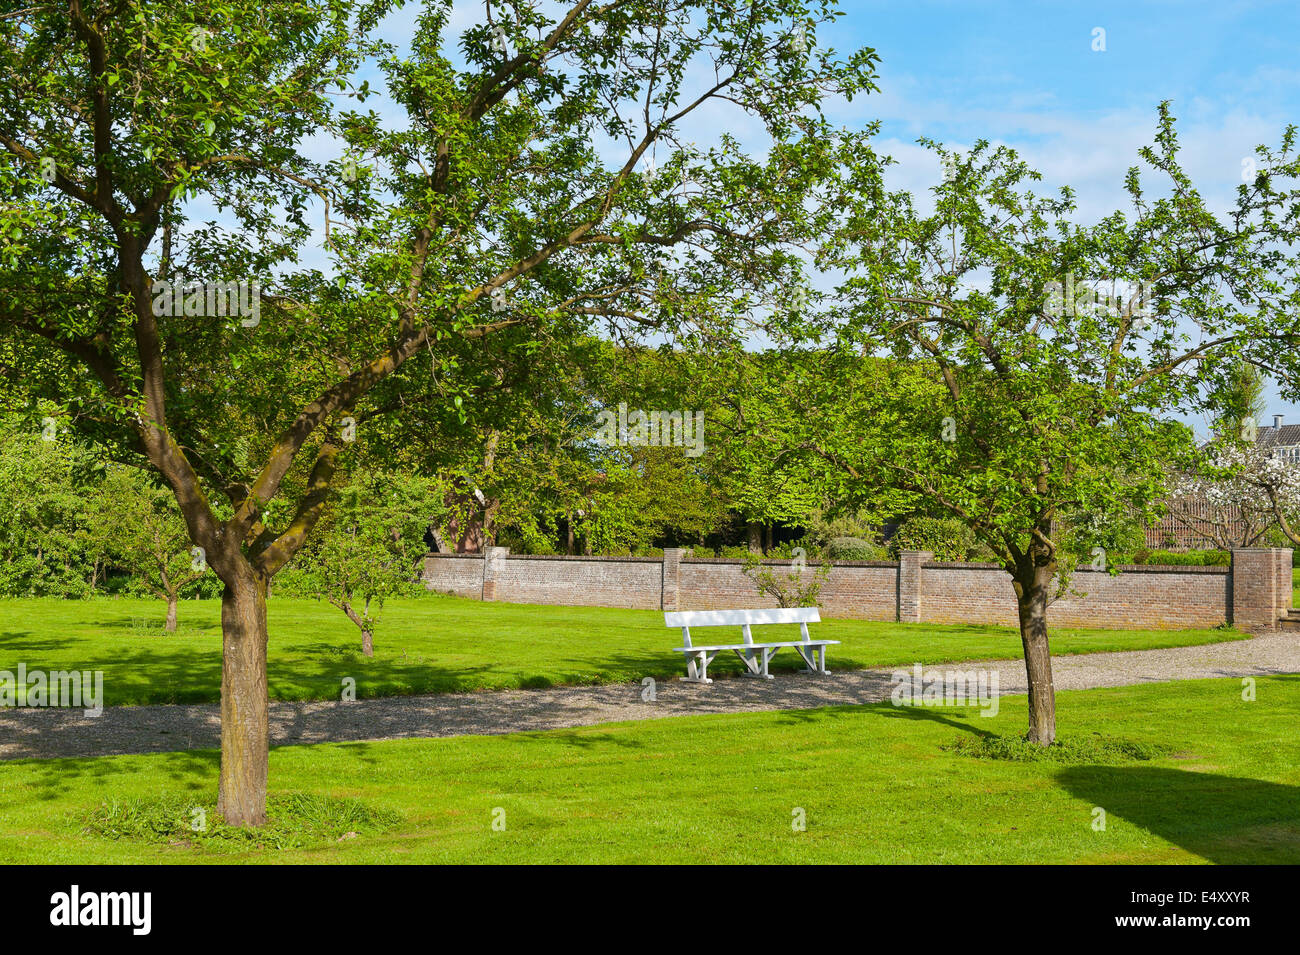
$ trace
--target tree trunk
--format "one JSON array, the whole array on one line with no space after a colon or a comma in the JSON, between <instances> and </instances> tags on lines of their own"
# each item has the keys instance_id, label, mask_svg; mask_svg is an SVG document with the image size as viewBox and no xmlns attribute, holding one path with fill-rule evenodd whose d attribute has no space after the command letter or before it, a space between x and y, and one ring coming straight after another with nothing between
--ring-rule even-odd
<instances>
[{"instance_id":1,"label":"tree trunk","mask_svg":"<svg viewBox=\"0 0 1300 955\"><path fill-rule=\"evenodd\" d=\"M223 651L221 706L221 750L218 810L228 824L238 826L259 826L265 824L268 765L267 621L264 578L245 566L231 583L227 582L222 599Z\"/></svg>"},{"instance_id":2,"label":"tree trunk","mask_svg":"<svg viewBox=\"0 0 1300 955\"><path fill-rule=\"evenodd\" d=\"M167 632L175 632L177 628L177 608L178 598L176 594L169 594L167 598L168 605L165 626Z\"/></svg>"},{"instance_id":3,"label":"tree trunk","mask_svg":"<svg viewBox=\"0 0 1300 955\"><path fill-rule=\"evenodd\" d=\"M751 553L758 554L762 554L762 525L755 521L748 522L748 549Z\"/></svg>"},{"instance_id":4,"label":"tree trunk","mask_svg":"<svg viewBox=\"0 0 1300 955\"><path fill-rule=\"evenodd\" d=\"M373 632L366 624L366 619L356 612L348 600L341 600L336 603L344 612L347 617L361 630L363 655L373 658ZM366 598L365 611L367 615L371 599Z\"/></svg>"},{"instance_id":5,"label":"tree trunk","mask_svg":"<svg viewBox=\"0 0 1300 955\"><path fill-rule=\"evenodd\" d=\"M1026 557L1014 576L1014 588L1017 596L1019 620L1028 681L1029 726L1026 740L1046 746L1051 744L1056 738L1055 703L1047 624L1048 595L1056 569L1055 562L1036 565L1031 557Z\"/></svg>"},{"instance_id":6,"label":"tree trunk","mask_svg":"<svg viewBox=\"0 0 1300 955\"><path fill-rule=\"evenodd\" d=\"M454 548L449 548L448 544L443 534L438 526L430 524L429 527L429 533L433 541L435 549L439 553L445 553L454 552Z\"/></svg>"}]
</instances>

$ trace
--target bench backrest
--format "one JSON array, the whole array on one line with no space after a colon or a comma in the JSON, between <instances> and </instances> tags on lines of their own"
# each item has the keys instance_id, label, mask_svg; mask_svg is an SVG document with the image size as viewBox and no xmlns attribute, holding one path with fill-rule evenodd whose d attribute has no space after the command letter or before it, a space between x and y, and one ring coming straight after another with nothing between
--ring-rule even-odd
<instances>
[{"instance_id":1,"label":"bench backrest","mask_svg":"<svg viewBox=\"0 0 1300 955\"><path fill-rule=\"evenodd\" d=\"M751 611L679 611L663 614L663 622L668 626L681 626L681 640L689 647L694 645L690 641L690 629L694 626L739 626L746 643L754 643L754 634L749 633L750 624L800 624L800 638L809 639L809 624L820 624L822 618L814 607L782 607L775 609L755 609Z\"/></svg>"},{"instance_id":2,"label":"bench backrest","mask_svg":"<svg viewBox=\"0 0 1300 955\"><path fill-rule=\"evenodd\" d=\"M764 624L803 623L819 623L820 619L818 607L798 608L744 609L700 611L664 612L666 627L729 626L742 626Z\"/></svg>"}]
</instances>

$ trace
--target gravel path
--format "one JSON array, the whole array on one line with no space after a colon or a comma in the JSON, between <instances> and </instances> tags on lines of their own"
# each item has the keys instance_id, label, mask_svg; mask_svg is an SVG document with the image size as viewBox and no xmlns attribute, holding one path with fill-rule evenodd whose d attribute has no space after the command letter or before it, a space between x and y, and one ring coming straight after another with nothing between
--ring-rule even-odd
<instances>
[{"instance_id":1,"label":"gravel path","mask_svg":"<svg viewBox=\"0 0 1300 955\"><path fill-rule=\"evenodd\" d=\"M781 674L771 681L741 678L721 679L707 687L666 680L657 684L655 702L642 701L643 687L637 684L366 699L354 702L271 703L272 745L503 733L561 728L618 721L728 712L803 709L834 705L878 702L889 698L894 686L889 669L815 675ZM0 760L164 752L219 746L219 710L215 704L109 707L97 718L85 718L79 709L0 709ZM1273 633L1246 640L1192 647L1054 657L1055 688L1082 689L1174 680L1300 672L1300 633ZM924 670L996 671L1001 695L1025 693L1025 674L1022 660L999 660L928 666Z\"/></svg>"}]
</instances>

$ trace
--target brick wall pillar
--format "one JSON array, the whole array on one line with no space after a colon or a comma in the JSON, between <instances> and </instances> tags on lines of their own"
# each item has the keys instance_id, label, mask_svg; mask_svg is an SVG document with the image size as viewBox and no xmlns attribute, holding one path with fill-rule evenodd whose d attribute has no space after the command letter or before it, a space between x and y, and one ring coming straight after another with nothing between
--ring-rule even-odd
<instances>
[{"instance_id":1,"label":"brick wall pillar","mask_svg":"<svg viewBox=\"0 0 1300 955\"><path fill-rule=\"evenodd\" d=\"M1293 550L1289 548L1275 548L1274 551L1279 593L1279 613L1283 612L1292 607L1293 585Z\"/></svg>"},{"instance_id":2,"label":"brick wall pillar","mask_svg":"<svg viewBox=\"0 0 1300 955\"><path fill-rule=\"evenodd\" d=\"M496 600L497 594L498 580L505 568L506 559L509 553L509 548L493 546L486 548L483 565L483 574L481 600L486 601Z\"/></svg>"},{"instance_id":3,"label":"brick wall pillar","mask_svg":"<svg viewBox=\"0 0 1300 955\"><path fill-rule=\"evenodd\" d=\"M687 548L663 548L662 575L661 608L665 611L677 611L681 609L680 600L680 571L681 561L687 554Z\"/></svg>"},{"instance_id":4,"label":"brick wall pillar","mask_svg":"<svg viewBox=\"0 0 1300 955\"><path fill-rule=\"evenodd\" d=\"M916 550L905 550L900 552L897 585L897 618L899 622L921 623L921 580L922 564L933 558L933 552Z\"/></svg>"},{"instance_id":5,"label":"brick wall pillar","mask_svg":"<svg viewBox=\"0 0 1300 955\"><path fill-rule=\"evenodd\" d=\"M1282 548L1241 548L1232 550L1232 622L1240 629L1268 630L1277 629L1279 616L1291 603L1291 550Z\"/></svg>"}]
</instances>

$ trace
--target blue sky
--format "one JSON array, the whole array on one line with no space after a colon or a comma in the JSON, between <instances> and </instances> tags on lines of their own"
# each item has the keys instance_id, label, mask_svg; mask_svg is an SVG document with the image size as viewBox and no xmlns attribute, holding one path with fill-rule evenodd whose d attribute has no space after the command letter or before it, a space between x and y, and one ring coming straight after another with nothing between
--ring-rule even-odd
<instances>
[{"instance_id":1,"label":"blue sky","mask_svg":"<svg viewBox=\"0 0 1300 955\"><path fill-rule=\"evenodd\" d=\"M872 46L881 54L884 93L924 99L954 108L954 115L944 120L899 118L894 125L900 133L923 128L927 134L945 138L969 133L962 113L1036 114L1065 113L1081 119L1102 118L1117 111L1146 110L1162 99L1171 98L1190 114L1224 114L1235 110L1256 116L1294 116L1296 97L1295 47L1300 35L1300 6L1292 2L1129 2L1123 3L933 2L880 3L846 2L840 31L846 40ZM1093 29L1105 29L1105 52L1093 51ZM1037 125L1029 121L1023 130L1005 129L1032 137Z\"/></svg>"},{"instance_id":2,"label":"blue sky","mask_svg":"<svg viewBox=\"0 0 1300 955\"><path fill-rule=\"evenodd\" d=\"M884 149L899 159L898 184L922 191L939 175L932 160L913 144L922 135L959 147L982 137L1016 147L1053 187L1068 183L1077 190L1081 218L1091 220L1123 206L1122 177L1154 130L1156 105L1172 100L1188 169L1210 203L1226 208L1242 175L1242 163L1260 143L1276 143L1288 122L1300 122L1300 70L1295 63L1300 37L1300 2L1138 2L1112 3L950 2L911 0L903 3L850 0L830 42L838 49L869 45L881 55L879 93L853 103L843 120L882 120ZM1291 422L1300 421L1300 406L1282 403L1271 388L1265 417L1283 412ZM1105 51L1094 51L1095 28L1104 29Z\"/></svg>"}]
</instances>

